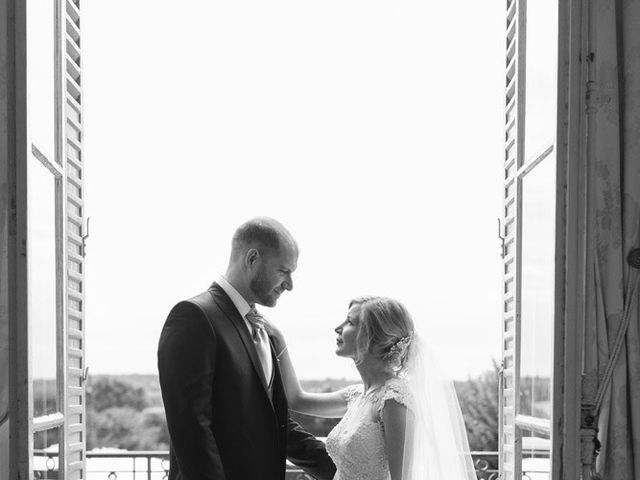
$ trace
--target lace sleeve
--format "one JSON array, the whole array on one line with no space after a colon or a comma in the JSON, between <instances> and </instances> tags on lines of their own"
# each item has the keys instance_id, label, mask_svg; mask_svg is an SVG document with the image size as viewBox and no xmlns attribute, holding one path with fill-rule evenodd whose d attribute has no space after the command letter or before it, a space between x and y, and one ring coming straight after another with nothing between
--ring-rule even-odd
<instances>
[{"instance_id":1,"label":"lace sleeve","mask_svg":"<svg viewBox=\"0 0 640 480\"><path fill-rule=\"evenodd\" d=\"M343 395L349 405L353 400L353 399L362 394L363 390L363 384L355 384L357 385L352 385L345 387L342 391Z\"/></svg>"},{"instance_id":2,"label":"lace sleeve","mask_svg":"<svg viewBox=\"0 0 640 480\"><path fill-rule=\"evenodd\" d=\"M413 403L405 380L396 378L387 382L381 391L378 401L377 408L378 417L381 423L382 422L384 405L389 400L393 400L411 410L413 410Z\"/></svg>"}]
</instances>

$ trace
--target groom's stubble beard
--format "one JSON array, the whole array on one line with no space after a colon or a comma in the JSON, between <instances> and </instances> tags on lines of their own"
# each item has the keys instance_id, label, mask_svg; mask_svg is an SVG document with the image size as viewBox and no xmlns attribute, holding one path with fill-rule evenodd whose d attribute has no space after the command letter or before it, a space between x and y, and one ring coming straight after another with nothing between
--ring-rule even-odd
<instances>
[{"instance_id":1,"label":"groom's stubble beard","mask_svg":"<svg viewBox=\"0 0 640 480\"><path fill-rule=\"evenodd\" d=\"M253 279L251 281L249 287L260 305L271 307L275 306L278 298L273 295L273 289L269 283L267 277L264 266L260 266L260 268Z\"/></svg>"}]
</instances>

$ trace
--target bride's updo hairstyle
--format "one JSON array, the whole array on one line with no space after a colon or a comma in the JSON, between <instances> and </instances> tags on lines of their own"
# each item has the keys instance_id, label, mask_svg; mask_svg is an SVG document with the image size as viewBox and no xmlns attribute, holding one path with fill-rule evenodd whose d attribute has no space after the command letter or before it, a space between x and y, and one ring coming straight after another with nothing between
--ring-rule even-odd
<instances>
[{"instance_id":1,"label":"bride's updo hairstyle","mask_svg":"<svg viewBox=\"0 0 640 480\"><path fill-rule=\"evenodd\" d=\"M356 363L360 363L367 352L377 358L385 361L394 372L401 372L405 367L408 351L414 332L414 324L410 314L401 302L387 297L357 297L350 302L349 307L360 306L358 328L356 339Z\"/></svg>"}]
</instances>

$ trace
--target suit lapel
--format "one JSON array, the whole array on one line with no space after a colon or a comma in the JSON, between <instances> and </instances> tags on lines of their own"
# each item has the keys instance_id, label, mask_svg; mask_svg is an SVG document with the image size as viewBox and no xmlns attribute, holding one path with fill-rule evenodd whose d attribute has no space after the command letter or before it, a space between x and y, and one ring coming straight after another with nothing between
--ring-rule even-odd
<instances>
[{"instance_id":1,"label":"suit lapel","mask_svg":"<svg viewBox=\"0 0 640 480\"><path fill-rule=\"evenodd\" d=\"M254 344L247 329L243 319L233 303L224 290L215 282L209 290L214 300L233 325L239 336L252 363L254 370L260 381L268 398L269 398L268 387L264 378L263 370Z\"/></svg>"}]
</instances>

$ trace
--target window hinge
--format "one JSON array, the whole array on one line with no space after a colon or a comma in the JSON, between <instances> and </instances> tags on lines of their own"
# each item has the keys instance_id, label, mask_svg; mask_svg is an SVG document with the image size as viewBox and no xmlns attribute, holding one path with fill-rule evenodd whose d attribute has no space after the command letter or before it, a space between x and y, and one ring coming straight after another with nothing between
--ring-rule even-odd
<instances>
[{"instance_id":1,"label":"window hinge","mask_svg":"<svg viewBox=\"0 0 640 480\"><path fill-rule=\"evenodd\" d=\"M505 237L503 233L503 230L500 217L497 219L498 223L498 237L501 241L501 258L505 259L504 258L506 254L505 249Z\"/></svg>"},{"instance_id":2,"label":"window hinge","mask_svg":"<svg viewBox=\"0 0 640 480\"><path fill-rule=\"evenodd\" d=\"M86 225L84 229L84 233L81 238L82 238L81 254L83 258L86 256L86 240L89 236L90 217L87 217L86 221Z\"/></svg>"}]
</instances>

